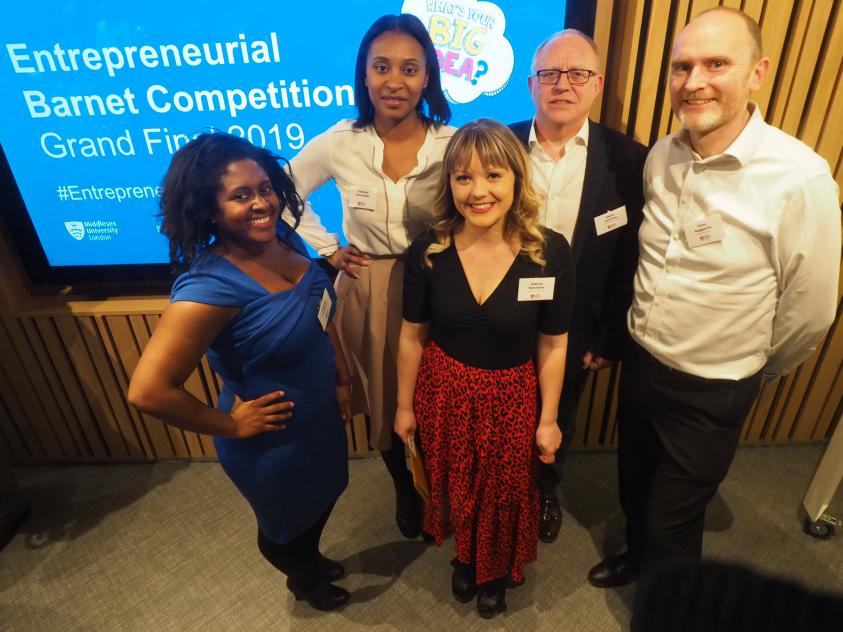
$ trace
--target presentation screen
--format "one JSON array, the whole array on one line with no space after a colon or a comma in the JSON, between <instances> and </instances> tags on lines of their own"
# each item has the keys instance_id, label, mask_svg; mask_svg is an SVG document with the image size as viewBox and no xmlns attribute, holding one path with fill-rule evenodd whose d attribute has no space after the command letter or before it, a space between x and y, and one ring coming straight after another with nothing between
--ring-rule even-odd
<instances>
[{"instance_id":1,"label":"presentation screen","mask_svg":"<svg viewBox=\"0 0 843 632\"><path fill-rule=\"evenodd\" d=\"M130 278L132 269L166 275L167 247L156 217L161 180L173 153L201 131L220 130L242 136L289 159L311 139L340 119L354 117L353 70L360 37L375 19L386 13L413 13L426 25L437 50L443 87L453 110L452 124L458 125L482 116L508 123L530 117L533 111L527 83L533 51L546 36L564 27L565 1L377 0L334 2L218 2L188 3L154 0L132 3L44 0L31 3L17 2L7 8L1 26L0 166L4 206L15 241L29 265L42 268L37 281L71 283L100 278L94 271L110 270L110 279ZM328 229L341 235L341 213L337 191L330 183L310 196L314 208Z\"/></svg>"}]
</instances>

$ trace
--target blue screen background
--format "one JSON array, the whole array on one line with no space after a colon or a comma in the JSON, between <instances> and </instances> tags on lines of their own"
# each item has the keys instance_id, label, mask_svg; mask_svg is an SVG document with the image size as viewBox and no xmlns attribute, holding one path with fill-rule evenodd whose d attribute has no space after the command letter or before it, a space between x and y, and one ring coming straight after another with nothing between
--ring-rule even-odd
<instances>
[{"instance_id":1,"label":"blue screen background","mask_svg":"<svg viewBox=\"0 0 843 632\"><path fill-rule=\"evenodd\" d=\"M286 158L293 157L300 145L341 119L355 116L352 105L280 109L247 109L232 117L229 112L154 112L146 101L146 89L158 83L170 92L264 87L270 82L308 82L309 87L353 85L353 69L358 44L367 27L381 14L401 12L404 2L371 0L342 2L282 3L259 0L239 4L228 2L182 3L153 0L121 6L105 1L45 1L8 7L0 29L0 86L0 141L51 266L165 263L168 246L156 227L157 199L146 194L139 199L105 199L105 189L157 187L172 157L163 142L147 153L142 130L156 130L193 135L210 127L227 131L234 125ZM93 48L236 41L244 33L247 41L269 40L270 31L277 34L280 62L270 63L117 69L112 78L103 70L82 69L71 72L14 72L9 45L25 44L30 59L18 63L33 68L32 50L51 50L57 42L64 48ZM533 115L527 80L533 50L548 35L563 28L565 2L501 0L495 4L505 16L504 36L513 49L514 65L505 86L493 95L481 94L467 103L452 104L454 126L485 115L508 123ZM134 92L138 114L31 117L23 91L41 91L48 101L55 96L122 94L127 87ZM134 156L50 157L41 144L45 133L50 153L61 154L70 138L130 136L134 149ZM310 201L328 229L341 235L341 212L337 190L330 183L311 195ZM83 189L99 188L104 199L60 199L61 187L74 187L78 198ZM490 3L463 0L462 5L482 9ZM453 3L427 1L433 10Z\"/></svg>"}]
</instances>

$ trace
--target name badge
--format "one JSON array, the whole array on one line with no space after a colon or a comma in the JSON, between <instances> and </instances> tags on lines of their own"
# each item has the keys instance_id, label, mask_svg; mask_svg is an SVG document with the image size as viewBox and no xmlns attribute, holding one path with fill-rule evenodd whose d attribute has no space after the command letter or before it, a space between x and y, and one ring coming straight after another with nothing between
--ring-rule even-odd
<instances>
[{"instance_id":1,"label":"name badge","mask_svg":"<svg viewBox=\"0 0 843 632\"><path fill-rule=\"evenodd\" d=\"M691 248L695 248L705 244L719 242L724 239L724 225L721 217L717 214L713 214L700 220L688 223L683 227L687 245Z\"/></svg>"},{"instance_id":2,"label":"name badge","mask_svg":"<svg viewBox=\"0 0 843 632\"><path fill-rule=\"evenodd\" d=\"M555 277L539 277L535 278L520 278L517 301L539 301L552 300L554 295Z\"/></svg>"},{"instance_id":3,"label":"name badge","mask_svg":"<svg viewBox=\"0 0 843 632\"><path fill-rule=\"evenodd\" d=\"M596 229L596 234L600 236L606 233L626 225L628 222L627 214L625 206L621 206L594 218Z\"/></svg>"},{"instance_id":4,"label":"name badge","mask_svg":"<svg viewBox=\"0 0 843 632\"><path fill-rule=\"evenodd\" d=\"M332 305L332 301L327 289L324 289L320 303L318 313L318 319L323 329L326 330Z\"/></svg>"},{"instance_id":5,"label":"name badge","mask_svg":"<svg viewBox=\"0 0 843 632\"><path fill-rule=\"evenodd\" d=\"M355 187L351 189L349 197L349 206L353 208L375 211L376 206L377 189L372 187Z\"/></svg>"}]
</instances>

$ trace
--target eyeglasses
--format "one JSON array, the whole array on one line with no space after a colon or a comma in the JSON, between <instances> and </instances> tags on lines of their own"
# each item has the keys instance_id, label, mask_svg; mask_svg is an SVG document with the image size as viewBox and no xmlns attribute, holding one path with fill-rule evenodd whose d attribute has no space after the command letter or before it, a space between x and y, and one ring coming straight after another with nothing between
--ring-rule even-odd
<instances>
[{"instance_id":1,"label":"eyeglasses","mask_svg":"<svg viewBox=\"0 0 843 632\"><path fill-rule=\"evenodd\" d=\"M587 83L593 75L598 74L594 71L574 68L567 70L549 69L537 70L535 74L540 84L549 85L553 85L557 83L562 75L566 75L568 82L572 85L583 85Z\"/></svg>"}]
</instances>

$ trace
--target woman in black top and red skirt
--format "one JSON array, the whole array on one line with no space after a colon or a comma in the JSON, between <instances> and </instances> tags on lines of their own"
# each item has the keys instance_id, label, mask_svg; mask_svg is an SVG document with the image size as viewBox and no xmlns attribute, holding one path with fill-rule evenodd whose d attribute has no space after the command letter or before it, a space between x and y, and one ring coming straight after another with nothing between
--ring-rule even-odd
<instances>
[{"instance_id":1,"label":"woman in black top and red skirt","mask_svg":"<svg viewBox=\"0 0 843 632\"><path fill-rule=\"evenodd\" d=\"M412 243L406 259L403 316L398 359L398 407L394 430L407 442L419 431L431 493L423 525L439 544L453 530L457 549L451 585L456 599L467 602L477 594L477 610L488 618L504 610L506 580L523 581L524 566L536 559L539 500L535 480L537 458L551 463L562 439L555 419L563 377L574 284L571 251L565 237L539 226L536 200L529 186L529 157L508 127L484 118L458 129L446 149L435 221L429 234Z\"/></svg>"}]
</instances>

